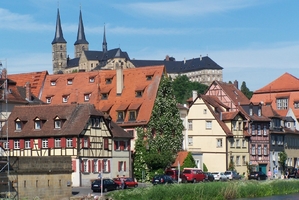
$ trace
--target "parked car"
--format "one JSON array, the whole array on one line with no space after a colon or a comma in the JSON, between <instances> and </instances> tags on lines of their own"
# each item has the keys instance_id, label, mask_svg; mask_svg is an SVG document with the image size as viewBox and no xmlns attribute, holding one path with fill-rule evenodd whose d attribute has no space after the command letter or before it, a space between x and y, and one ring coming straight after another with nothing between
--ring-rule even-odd
<instances>
[{"instance_id":1,"label":"parked car","mask_svg":"<svg viewBox=\"0 0 299 200\"><path fill-rule=\"evenodd\" d=\"M181 182L187 182L186 177L182 172L180 172L180 176L178 180L178 176L179 170L175 169L167 169L166 171L165 169L165 174L172 177L174 180Z\"/></svg>"},{"instance_id":2,"label":"parked car","mask_svg":"<svg viewBox=\"0 0 299 200\"><path fill-rule=\"evenodd\" d=\"M161 184L171 184L176 183L176 179L175 181L171 176L166 175L162 174L164 175L155 175L152 180L152 184L154 185Z\"/></svg>"},{"instance_id":3,"label":"parked car","mask_svg":"<svg viewBox=\"0 0 299 200\"><path fill-rule=\"evenodd\" d=\"M212 172L212 173L214 177L215 181L227 181L228 179L226 175L222 172Z\"/></svg>"},{"instance_id":4,"label":"parked car","mask_svg":"<svg viewBox=\"0 0 299 200\"><path fill-rule=\"evenodd\" d=\"M289 172L289 178L299 178L299 169L297 168L291 167L287 167L287 169Z\"/></svg>"},{"instance_id":5,"label":"parked car","mask_svg":"<svg viewBox=\"0 0 299 200\"><path fill-rule=\"evenodd\" d=\"M205 180L205 175L201 169L195 168L184 168L183 173L183 175L185 175L187 182L191 182L195 183L197 182L201 182Z\"/></svg>"},{"instance_id":6,"label":"parked car","mask_svg":"<svg viewBox=\"0 0 299 200\"><path fill-rule=\"evenodd\" d=\"M124 189L131 188L139 187L138 186L138 182L136 182L133 178L125 177L124 180L125 178L124 185ZM116 178L112 179L119 185L119 188L121 188L121 182L120 178Z\"/></svg>"},{"instance_id":7,"label":"parked car","mask_svg":"<svg viewBox=\"0 0 299 200\"><path fill-rule=\"evenodd\" d=\"M267 175L264 173L260 171L253 171L252 173L251 171L248 177L249 180L253 179L258 180L265 180L267 179Z\"/></svg>"},{"instance_id":8,"label":"parked car","mask_svg":"<svg viewBox=\"0 0 299 200\"><path fill-rule=\"evenodd\" d=\"M211 182L214 181L214 175L212 173L208 172L204 172L205 176L205 181Z\"/></svg>"},{"instance_id":9,"label":"parked car","mask_svg":"<svg viewBox=\"0 0 299 200\"><path fill-rule=\"evenodd\" d=\"M225 170L224 175L226 175L229 180L240 180L241 178L241 176L235 171L226 171Z\"/></svg>"},{"instance_id":10,"label":"parked car","mask_svg":"<svg viewBox=\"0 0 299 200\"><path fill-rule=\"evenodd\" d=\"M111 191L113 190L117 190L119 189L119 185L114 181L113 180L108 178L105 178L102 180L103 184L103 192ZM98 179L94 180L91 184L91 189L93 192L97 192L101 191L101 179Z\"/></svg>"}]
</instances>

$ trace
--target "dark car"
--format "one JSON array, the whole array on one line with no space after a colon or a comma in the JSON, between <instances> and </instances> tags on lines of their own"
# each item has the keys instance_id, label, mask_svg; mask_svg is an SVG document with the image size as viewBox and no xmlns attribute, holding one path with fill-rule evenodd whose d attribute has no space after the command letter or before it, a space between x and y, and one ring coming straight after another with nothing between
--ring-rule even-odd
<instances>
[{"instance_id":1,"label":"dark car","mask_svg":"<svg viewBox=\"0 0 299 200\"><path fill-rule=\"evenodd\" d=\"M228 180L240 180L242 177L239 175L240 174L235 171L225 171L224 174L225 175L227 176Z\"/></svg>"},{"instance_id":2,"label":"dark car","mask_svg":"<svg viewBox=\"0 0 299 200\"><path fill-rule=\"evenodd\" d=\"M204 172L205 176L205 181L211 181L209 182L214 181L214 179L215 179L213 174L209 172Z\"/></svg>"},{"instance_id":3,"label":"dark car","mask_svg":"<svg viewBox=\"0 0 299 200\"><path fill-rule=\"evenodd\" d=\"M292 178L299 178L299 169L292 167L287 167L288 173L289 171L289 176L287 177Z\"/></svg>"},{"instance_id":4,"label":"dark car","mask_svg":"<svg viewBox=\"0 0 299 200\"><path fill-rule=\"evenodd\" d=\"M133 178L125 177L124 180L125 180L124 183L124 189L131 188L139 187L138 186L138 182L136 182ZM121 189L121 182L120 178L115 178L113 179L115 183L116 182L119 186Z\"/></svg>"},{"instance_id":5,"label":"dark car","mask_svg":"<svg viewBox=\"0 0 299 200\"><path fill-rule=\"evenodd\" d=\"M117 190L119 189L119 185L113 181L114 180L107 178L105 178L102 180L103 184L103 192L111 191L113 190ZM91 185L91 189L93 192L97 192L101 191L101 179L97 179L93 181Z\"/></svg>"},{"instance_id":6,"label":"dark car","mask_svg":"<svg viewBox=\"0 0 299 200\"><path fill-rule=\"evenodd\" d=\"M267 175L264 173L260 171L253 171L252 173L251 171L248 177L249 180L253 179L258 180L265 180L267 179Z\"/></svg>"},{"instance_id":7,"label":"dark car","mask_svg":"<svg viewBox=\"0 0 299 200\"><path fill-rule=\"evenodd\" d=\"M181 172L183 171L180 171L180 176L178 177L179 170L175 169L168 169L166 170L165 171L165 175L171 176L172 178L173 179L180 182L184 183L187 182L186 176Z\"/></svg>"},{"instance_id":8,"label":"dark car","mask_svg":"<svg viewBox=\"0 0 299 200\"><path fill-rule=\"evenodd\" d=\"M152 184L154 185L161 184L171 184L176 183L176 179L175 181L171 176L165 175L155 175L152 180Z\"/></svg>"}]
</instances>

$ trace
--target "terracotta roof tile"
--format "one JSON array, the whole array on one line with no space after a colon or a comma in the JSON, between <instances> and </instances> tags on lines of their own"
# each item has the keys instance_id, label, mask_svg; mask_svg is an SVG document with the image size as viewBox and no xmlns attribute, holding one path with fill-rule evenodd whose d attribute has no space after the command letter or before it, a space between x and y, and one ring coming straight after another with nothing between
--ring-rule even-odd
<instances>
[{"instance_id":1,"label":"terracotta roof tile","mask_svg":"<svg viewBox=\"0 0 299 200\"><path fill-rule=\"evenodd\" d=\"M185 160L189 152L187 151L181 151L179 152L178 153L175 161L172 165L172 167L178 167L178 164L179 162L181 167L184 163L184 159Z\"/></svg>"}]
</instances>

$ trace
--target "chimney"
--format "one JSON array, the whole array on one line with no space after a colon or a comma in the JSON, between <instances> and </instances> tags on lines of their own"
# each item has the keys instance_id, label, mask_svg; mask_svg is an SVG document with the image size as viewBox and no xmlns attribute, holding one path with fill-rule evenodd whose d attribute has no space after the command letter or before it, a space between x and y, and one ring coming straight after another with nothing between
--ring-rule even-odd
<instances>
[{"instance_id":1,"label":"chimney","mask_svg":"<svg viewBox=\"0 0 299 200\"><path fill-rule=\"evenodd\" d=\"M168 61L169 61L169 57L170 56L166 55L165 60Z\"/></svg>"},{"instance_id":2,"label":"chimney","mask_svg":"<svg viewBox=\"0 0 299 200\"><path fill-rule=\"evenodd\" d=\"M234 86L238 89L238 81L236 79L234 82Z\"/></svg>"},{"instance_id":3,"label":"chimney","mask_svg":"<svg viewBox=\"0 0 299 200\"><path fill-rule=\"evenodd\" d=\"M1 77L2 79L6 79L7 77L7 71L5 67L2 71Z\"/></svg>"},{"instance_id":4,"label":"chimney","mask_svg":"<svg viewBox=\"0 0 299 200\"><path fill-rule=\"evenodd\" d=\"M184 64L186 64L186 58L184 58Z\"/></svg>"},{"instance_id":5,"label":"chimney","mask_svg":"<svg viewBox=\"0 0 299 200\"><path fill-rule=\"evenodd\" d=\"M115 66L116 72L116 91L117 95L121 95L124 85L123 74L123 68L121 64L122 63L116 62Z\"/></svg>"},{"instance_id":6,"label":"chimney","mask_svg":"<svg viewBox=\"0 0 299 200\"><path fill-rule=\"evenodd\" d=\"M31 86L30 82L26 82L25 86L26 92L26 100L31 101Z\"/></svg>"},{"instance_id":7,"label":"chimney","mask_svg":"<svg viewBox=\"0 0 299 200\"><path fill-rule=\"evenodd\" d=\"M200 55L200 61L202 61L202 55Z\"/></svg>"},{"instance_id":8,"label":"chimney","mask_svg":"<svg viewBox=\"0 0 299 200\"><path fill-rule=\"evenodd\" d=\"M196 90L193 90L192 92L192 96L193 102L197 97L198 95Z\"/></svg>"}]
</instances>

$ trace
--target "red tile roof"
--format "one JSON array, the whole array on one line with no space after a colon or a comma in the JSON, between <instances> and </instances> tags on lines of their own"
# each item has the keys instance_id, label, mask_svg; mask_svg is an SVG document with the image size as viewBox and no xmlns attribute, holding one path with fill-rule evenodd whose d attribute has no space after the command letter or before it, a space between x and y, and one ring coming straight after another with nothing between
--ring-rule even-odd
<instances>
[{"instance_id":1,"label":"red tile roof","mask_svg":"<svg viewBox=\"0 0 299 200\"><path fill-rule=\"evenodd\" d=\"M175 161L172 165L172 167L178 167L178 163L179 163L181 167L184 163L184 159L185 160L189 152L187 151L181 151L179 152L178 153Z\"/></svg>"},{"instance_id":2,"label":"red tile roof","mask_svg":"<svg viewBox=\"0 0 299 200\"><path fill-rule=\"evenodd\" d=\"M24 87L27 82L30 82L31 86L31 91L34 96L39 97L41 91L43 86L44 81L49 72L45 71L39 71L41 72L36 72L17 74L8 74L8 79L10 79L16 82L18 87L19 86Z\"/></svg>"}]
</instances>

